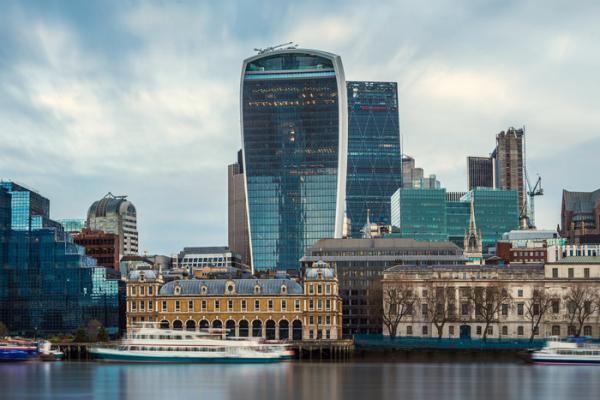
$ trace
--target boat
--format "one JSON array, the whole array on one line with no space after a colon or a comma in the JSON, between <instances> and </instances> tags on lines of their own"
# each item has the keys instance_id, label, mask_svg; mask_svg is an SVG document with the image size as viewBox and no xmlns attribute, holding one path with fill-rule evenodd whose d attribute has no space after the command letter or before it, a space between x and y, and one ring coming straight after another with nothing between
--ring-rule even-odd
<instances>
[{"instance_id":1,"label":"boat","mask_svg":"<svg viewBox=\"0 0 600 400\"><path fill-rule=\"evenodd\" d=\"M546 343L545 347L540 350L531 353L531 361L536 364L554 364L585 365L600 365L600 346L596 344L587 343L585 338L571 338L566 340L561 340L557 338L550 338Z\"/></svg>"},{"instance_id":2,"label":"boat","mask_svg":"<svg viewBox=\"0 0 600 400\"><path fill-rule=\"evenodd\" d=\"M94 346L89 351L95 361L106 362L139 363L265 363L278 362L290 358L294 355L285 343L277 342L268 342L258 338L235 337L227 336L227 330L216 328L198 331L169 330L147 325L132 329L123 340L113 345Z\"/></svg>"},{"instance_id":3,"label":"boat","mask_svg":"<svg viewBox=\"0 0 600 400\"><path fill-rule=\"evenodd\" d=\"M39 358L42 361L59 361L64 359L64 353L58 350L52 349L52 344L48 341L42 341L38 344Z\"/></svg>"},{"instance_id":4,"label":"boat","mask_svg":"<svg viewBox=\"0 0 600 400\"><path fill-rule=\"evenodd\" d=\"M15 339L10 339L6 340L0 340L0 361L28 361L37 358L38 354L38 348L36 343L27 340Z\"/></svg>"}]
</instances>

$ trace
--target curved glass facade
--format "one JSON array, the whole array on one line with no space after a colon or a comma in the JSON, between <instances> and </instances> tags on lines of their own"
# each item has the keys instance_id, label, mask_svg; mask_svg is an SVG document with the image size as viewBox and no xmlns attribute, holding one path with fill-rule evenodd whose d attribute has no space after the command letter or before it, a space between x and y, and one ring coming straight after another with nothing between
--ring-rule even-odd
<instances>
[{"instance_id":1,"label":"curved glass facade","mask_svg":"<svg viewBox=\"0 0 600 400\"><path fill-rule=\"evenodd\" d=\"M339 57L326 54L310 54L298 51L283 51L249 59L244 63L242 83L242 129L252 261L255 270L284 269L297 269L305 249L319 239L334 237L341 226L340 209L343 204L343 188L338 187L346 172L338 167L339 159L345 159L345 154L339 154L345 147L345 90L339 91L345 85Z\"/></svg>"}]
</instances>

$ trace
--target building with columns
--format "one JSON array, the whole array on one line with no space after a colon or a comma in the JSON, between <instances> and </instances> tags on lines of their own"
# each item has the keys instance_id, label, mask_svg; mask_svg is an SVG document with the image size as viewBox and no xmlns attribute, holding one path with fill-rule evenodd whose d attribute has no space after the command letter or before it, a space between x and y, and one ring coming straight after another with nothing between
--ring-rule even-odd
<instances>
[{"instance_id":1,"label":"building with columns","mask_svg":"<svg viewBox=\"0 0 600 400\"><path fill-rule=\"evenodd\" d=\"M262 337L268 339L295 340L326 339L341 339L342 306L335 271L323 262L305 270L303 283L287 278L261 279L188 279L171 281L164 284L161 277L152 271L131 271L127 284L127 326L131 327L140 322L157 322L161 328L193 330L213 328L223 328L228 330L228 334L243 337Z\"/></svg>"}]
</instances>

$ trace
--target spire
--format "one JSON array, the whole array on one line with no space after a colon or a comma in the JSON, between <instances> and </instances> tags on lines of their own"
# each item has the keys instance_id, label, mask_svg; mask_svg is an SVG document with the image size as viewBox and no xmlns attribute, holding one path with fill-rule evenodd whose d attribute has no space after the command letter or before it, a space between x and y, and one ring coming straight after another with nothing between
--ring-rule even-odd
<instances>
[{"instance_id":1,"label":"spire","mask_svg":"<svg viewBox=\"0 0 600 400\"><path fill-rule=\"evenodd\" d=\"M474 209L474 194L472 193L470 201L470 210L469 229L465 231L464 242L464 252L465 256L469 258L470 262L469 263L477 264L481 264L483 259L482 254L482 250L481 231L477 231Z\"/></svg>"},{"instance_id":2,"label":"spire","mask_svg":"<svg viewBox=\"0 0 600 400\"><path fill-rule=\"evenodd\" d=\"M471 196L470 207L470 211L469 230L469 234L475 234L477 233L475 217L474 210L474 196Z\"/></svg>"}]
</instances>

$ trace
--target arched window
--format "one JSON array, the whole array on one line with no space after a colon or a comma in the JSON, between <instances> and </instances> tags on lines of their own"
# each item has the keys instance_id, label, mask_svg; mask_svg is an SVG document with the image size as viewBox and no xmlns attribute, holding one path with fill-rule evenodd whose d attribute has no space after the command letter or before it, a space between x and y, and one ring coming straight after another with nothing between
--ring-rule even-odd
<instances>
[{"instance_id":1,"label":"arched window","mask_svg":"<svg viewBox=\"0 0 600 400\"><path fill-rule=\"evenodd\" d=\"M202 285L201 288L201 293L202 295L206 295L208 291L208 289L206 285Z\"/></svg>"},{"instance_id":2,"label":"arched window","mask_svg":"<svg viewBox=\"0 0 600 400\"><path fill-rule=\"evenodd\" d=\"M289 322L286 320L281 320L279 323L279 339L284 340L290 339L289 338Z\"/></svg>"},{"instance_id":3,"label":"arched window","mask_svg":"<svg viewBox=\"0 0 600 400\"><path fill-rule=\"evenodd\" d=\"M274 340L276 337L276 324L274 320L270 320L266 321L266 339L270 340Z\"/></svg>"},{"instance_id":4,"label":"arched window","mask_svg":"<svg viewBox=\"0 0 600 400\"><path fill-rule=\"evenodd\" d=\"M588 325L587 325L583 327L583 335L586 336L592 336L592 327Z\"/></svg>"},{"instance_id":5,"label":"arched window","mask_svg":"<svg viewBox=\"0 0 600 400\"><path fill-rule=\"evenodd\" d=\"M560 330L560 326L558 325L553 325L552 328L552 335L555 336L560 336L561 334Z\"/></svg>"},{"instance_id":6,"label":"arched window","mask_svg":"<svg viewBox=\"0 0 600 400\"><path fill-rule=\"evenodd\" d=\"M201 330L205 330L209 328L210 326L209 321L208 321L204 319L199 322L199 327Z\"/></svg>"},{"instance_id":7,"label":"arched window","mask_svg":"<svg viewBox=\"0 0 600 400\"><path fill-rule=\"evenodd\" d=\"M254 294L259 294L261 293L261 289L260 284L259 286L258 284L254 286Z\"/></svg>"},{"instance_id":8,"label":"arched window","mask_svg":"<svg viewBox=\"0 0 600 400\"><path fill-rule=\"evenodd\" d=\"M243 320L239 321L239 336L242 337L248 337L249 335L249 324L247 320Z\"/></svg>"},{"instance_id":9,"label":"arched window","mask_svg":"<svg viewBox=\"0 0 600 400\"><path fill-rule=\"evenodd\" d=\"M166 320L162 320L160 323L160 329L169 329L170 325L168 321Z\"/></svg>"},{"instance_id":10,"label":"arched window","mask_svg":"<svg viewBox=\"0 0 600 400\"><path fill-rule=\"evenodd\" d=\"M183 322L180 320L175 320L173 323L173 329L178 330L182 330L183 328Z\"/></svg>"},{"instance_id":11,"label":"arched window","mask_svg":"<svg viewBox=\"0 0 600 400\"><path fill-rule=\"evenodd\" d=\"M176 295L180 295L181 293L181 287L178 285L176 285L174 289L174 294Z\"/></svg>"},{"instance_id":12,"label":"arched window","mask_svg":"<svg viewBox=\"0 0 600 400\"><path fill-rule=\"evenodd\" d=\"M255 320L253 321L252 322L252 336L255 337L262 337L262 322L259 320Z\"/></svg>"},{"instance_id":13,"label":"arched window","mask_svg":"<svg viewBox=\"0 0 600 400\"><path fill-rule=\"evenodd\" d=\"M223 321L218 320L214 320L212 324L212 327L216 329L221 329L223 327L222 322Z\"/></svg>"},{"instance_id":14,"label":"arched window","mask_svg":"<svg viewBox=\"0 0 600 400\"><path fill-rule=\"evenodd\" d=\"M186 323L186 330L190 331L194 331L196 328L196 324L194 320L188 320Z\"/></svg>"},{"instance_id":15,"label":"arched window","mask_svg":"<svg viewBox=\"0 0 600 400\"><path fill-rule=\"evenodd\" d=\"M284 284L282 285L280 290L281 294L286 294L287 292L287 285Z\"/></svg>"},{"instance_id":16,"label":"arched window","mask_svg":"<svg viewBox=\"0 0 600 400\"><path fill-rule=\"evenodd\" d=\"M302 340L302 322L299 320L294 320L292 324L292 339L295 340Z\"/></svg>"},{"instance_id":17,"label":"arched window","mask_svg":"<svg viewBox=\"0 0 600 400\"><path fill-rule=\"evenodd\" d=\"M226 292L227 294L231 294L235 293L235 286L233 282L230 281L226 283Z\"/></svg>"},{"instance_id":18,"label":"arched window","mask_svg":"<svg viewBox=\"0 0 600 400\"><path fill-rule=\"evenodd\" d=\"M226 321L225 327L227 331L227 336L235 336L235 321L234 321L230 319Z\"/></svg>"}]
</instances>

